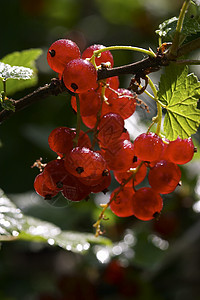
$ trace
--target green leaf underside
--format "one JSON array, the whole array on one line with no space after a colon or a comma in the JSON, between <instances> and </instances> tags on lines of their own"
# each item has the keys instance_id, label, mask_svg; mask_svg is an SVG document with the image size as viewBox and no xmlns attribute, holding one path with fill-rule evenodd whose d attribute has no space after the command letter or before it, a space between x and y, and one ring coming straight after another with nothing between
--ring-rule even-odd
<instances>
[{"instance_id":1,"label":"green leaf underside","mask_svg":"<svg viewBox=\"0 0 200 300\"><path fill-rule=\"evenodd\" d=\"M172 39L176 30L177 21L178 19L176 16L165 21L161 24L159 25L159 29L155 31L160 37L164 37ZM189 17L186 17L184 20L182 32L181 33L185 36L189 36L196 33L200 32L200 23L198 19Z\"/></svg>"},{"instance_id":2,"label":"green leaf underside","mask_svg":"<svg viewBox=\"0 0 200 300\"><path fill-rule=\"evenodd\" d=\"M197 78L194 74L188 74L188 66L178 66L174 64L169 64L171 65L165 68L165 73L161 77L159 85L158 98L165 106L166 110L166 114L164 120L164 131L167 139L171 140L175 140L178 136L181 138L187 138L193 134L195 134L199 126L200 122L200 111L197 107L197 103L199 99L200 95L200 83Z\"/></svg>"},{"instance_id":3,"label":"green leaf underside","mask_svg":"<svg viewBox=\"0 0 200 300\"><path fill-rule=\"evenodd\" d=\"M54 224L31 217L24 215L21 210L14 205L5 195L1 189L0 191L0 241L24 240L36 242L45 242L52 246L58 246L64 249L79 253L84 252L89 249L91 243L98 244L106 245L110 245L111 243L109 239L102 237L96 238L93 234L87 233L81 233L69 231L63 231L58 227Z\"/></svg>"},{"instance_id":4,"label":"green leaf underside","mask_svg":"<svg viewBox=\"0 0 200 300\"><path fill-rule=\"evenodd\" d=\"M5 56L5 57L0 60L3 64L8 64L13 67L14 66L20 66L32 69L33 73L32 78L27 80L21 79L22 80L9 79L7 83L6 84L7 95L11 95L16 92L36 85L38 81L37 75L37 71L35 65L35 60L42 54L42 50L40 49L29 49L19 52L14 52ZM0 89L3 90L3 85L1 81L0 84Z\"/></svg>"}]
</instances>

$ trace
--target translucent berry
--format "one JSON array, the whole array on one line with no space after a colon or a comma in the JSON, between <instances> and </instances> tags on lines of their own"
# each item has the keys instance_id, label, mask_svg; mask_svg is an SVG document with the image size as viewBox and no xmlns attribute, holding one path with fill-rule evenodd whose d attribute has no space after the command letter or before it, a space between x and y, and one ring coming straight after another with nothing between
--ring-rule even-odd
<instances>
[{"instance_id":1,"label":"translucent berry","mask_svg":"<svg viewBox=\"0 0 200 300\"><path fill-rule=\"evenodd\" d=\"M91 190L91 192L96 193L102 192L105 193L108 191L108 187L110 186L111 182L111 176L110 172L107 172L107 174L101 176L101 179L100 177L99 182L94 185L92 185L90 186Z\"/></svg>"},{"instance_id":2,"label":"translucent berry","mask_svg":"<svg viewBox=\"0 0 200 300\"><path fill-rule=\"evenodd\" d=\"M133 187L133 185L135 186L142 182L145 178L147 173L147 168L145 164L142 164L141 166L135 175L132 180L129 181L126 185L126 187ZM115 170L114 175L115 179L120 183L122 183L126 181L133 173L132 173L130 170L130 169L125 172L116 172ZM138 167L141 162L140 160L135 161L137 162L132 163L131 168L133 170Z\"/></svg>"},{"instance_id":3,"label":"translucent berry","mask_svg":"<svg viewBox=\"0 0 200 300\"><path fill-rule=\"evenodd\" d=\"M177 164L185 164L192 160L195 150L194 144L193 143L191 137L187 139L182 139L178 137L176 140L172 141L169 142L167 149L168 159L173 162Z\"/></svg>"},{"instance_id":4,"label":"translucent berry","mask_svg":"<svg viewBox=\"0 0 200 300\"><path fill-rule=\"evenodd\" d=\"M109 168L112 170L117 171L125 171L129 169L133 162L134 154L134 150L133 145L130 141L126 140L120 140L115 143L111 144L109 144L109 147L105 149L104 156Z\"/></svg>"},{"instance_id":5,"label":"translucent berry","mask_svg":"<svg viewBox=\"0 0 200 300\"><path fill-rule=\"evenodd\" d=\"M48 50L47 55L47 59L48 63L51 68L51 69L60 74L62 74L67 63L72 60L75 59L80 58L80 51L77 45L73 41L66 39L59 39L52 44Z\"/></svg>"},{"instance_id":6,"label":"translucent berry","mask_svg":"<svg viewBox=\"0 0 200 300\"><path fill-rule=\"evenodd\" d=\"M56 195L57 195L58 191L56 190L50 189L46 184L46 178L43 172L39 174L38 174L35 179L34 182L34 188L37 193L41 196L45 198L47 200L49 200Z\"/></svg>"},{"instance_id":7,"label":"translucent berry","mask_svg":"<svg viewBox=\"0 0 200 300\"><path fill-rule=\"evenodd\" d=\"M76 131L77 130L66 127L58 127L53 130L50 134L48 138L48 141L50 148L60 156L62 157L71 151L73 147L73 139L74 139L76 135ZM87 134L82 131L80 131L78 143L78 146L82 147L86 147L90 148L91 147L91 143L89 138Z\"/></svg>"},{"instance_id":8,"label":"translucent berry","mask_svg":"<svg viewBox=\"0 0 200 300\"><path fill-rule=\"evenodd\" d=\"M107 165L105 160L104 159L101 154L84 147L75 147L69 154L65 159L65 167L70 173L79 178L84 178L89 177L95 179L101 176L104 170L107 169Z\"/></svg>"},{"instance_id":9,"label":"translucent berry","mask_svg":"<svg viewBox=\"0 0 200 300\"><path fill-rule=\"evenodd\" d=\"M95 58L95 62L97 66L101 65L103 63L110 62L112 68L114 63L113 57L110 51L105 51L98 55L100 56ZM91 58L95 50L99 50L105 48L105 46L97 44L95 44L84 50L84 52L82 54L82 59Z\"/></svg>"},{"instance_id":10,"label":"translucent berry","mask_svg":"<svg viewBox=\"0 0 200 300\"><path fill-rule=\"evenodd\" d=\"M131 216L135 213L134 212L132 201L132 198L135 192L134 191L132 188L126 188L124 187L121 191L120 188L115 189L112 193L110 197L110 199L114 199L113 200L110 205L110 207L113 213L118 216L121 217L126 217Z\"/></svg>"},{"instance_id":11,"label":"translucent berry","mask_svg":"<svg viewBox=\"0 0 200 300\"><path fill-rule=\"evenodd\" d=\"M57 190L58 191L63 189L63 185L65 184L65 181L70 174L67 172L64 166L64 162L63 159L57 159L49 162L47 164L44 169L43 173L45 174L46 181L46 185L51 189Z\"/></svg>"},{"instance_id":12,"label":"translucent berry","mask_svg":"<svg viewBox=\"0 0 200 300\"><path fill-rule=\"evenodd\" d=\"M124 128L124 122L123 118L119 115L114 113L109 113L105 115L100 119L99 126L98 138L101 144L106 145L109 143L112 143L122 135Z\"/></svg>"},{"instance_id":13,"label":"translucent berry","mask_svg":"<svg viewBox=\"0 0 200 300\"><path fill-rule=\"evenodd\" d=\"M90 187L89 186L85 186L83 183L78 180L78 178L72 175L71 175L69 176L68 176L63 187L62 192L63 196L67 199L71 201L80 201L88 197L91 191Z\"/></svg>"},{"instance_id":14,"label":"translucent berry","mask_svg":"<svg viewBox=\"0 0 200 300\"><path fill-rule=\"evenodd\" d=\"M91 89L95 89L98 87L97 82L97 72L94 66L89 61L81 59L74 59L69 62L66 66L63 73L63 80L65 85L70 91L78 93L83 93Z\"/></svg>"},{"instance_id":15,"label":"translucent berry","mask_svg":"<svg viewBox=\"0 0 200 300\"><path fill-rule=\"evenodd\" d=\"M170 193L175 190L181 178L181 171L179 167L175 164L169 161L162 160L158 162L157 162L154 167L150 169L148 177L149 183L153 189L157 192L162 194L166 194Z\"/></svg>"},{"instance_id":16,"label":"translucent berry","mask_svg":"<svg viewBox=\"0 0 200 300\"><path fill-rule=\"evenodd\" d=\"M80 111L81 117L89 116L93 115L97 115L98 111L100 110L101 102L101 96L99 92L93 89L90 90L84 93L79 94L80 106ZM76 98L77 97L73 96L71 98L71 104L73 109L77 112Z\"/></svg>"},{"instance_id":17,"label":"translucent berry","mask_svg":"<svg viewBox=\"0 0 200 300\"><path fill-rule=\"evenodd\" d=\"M122 89L120 88L115 92L113 91L109 94L107 102L104 102L102 109L102 115L103 115L109 112L117 113L117 114L121 115L122 118L125 119L129 118L135 111L136 107L136 100L132 92L126 89Z\"/></svg>"},{"instance_id":18,"label":"translucent berry","mask_svg":"<svg viewBox=\"0 0 200 300\"><path fill-rule=\"evenodd\" d=\"M151 188L149 187L144 187L139 189L135 192L135 193L132 198L132 201L133 213L138 219L146 221L152 219L161 212L163 205L163 201L160 195Z\"/></svg>"},{"instance_id":19,"label":"translucent berry","mask_svg":"<svg viewBox=\"0 0 200 300\"><path fill-rule=\"evenodd\" d=\"M154 133L150 132L148 133L144 133L140 135L135 139L134 144L135 155L141 160L146 161L150 161L148 162L159 160L161 156L163 149L163 142L161 138L157 135Z\"/></svg>"}]
</instances>

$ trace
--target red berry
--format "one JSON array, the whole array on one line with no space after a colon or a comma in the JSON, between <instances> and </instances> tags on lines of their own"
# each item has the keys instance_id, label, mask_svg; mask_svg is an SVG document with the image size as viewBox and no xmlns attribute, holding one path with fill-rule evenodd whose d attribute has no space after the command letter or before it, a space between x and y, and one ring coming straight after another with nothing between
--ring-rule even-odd
<instances>
[{"instance_id":1,"label":"red berry","mask_svg":"<svg viewBox=\"0 0 200 300\"><path fill-rule=\"evenodd\" d=\"M62 157L71 151L73 147L73 139L74 139L76 135L76 131L77 130L66 127L58 127L53 130L50 134L48 138L48 141L50 148L60 156ZM78 146L82 147L86 147L90 148L91 147L91 143L89 138L87 134L82 131L80 131L78 142Z\"/></svg>"},{"instance_id":2,"label":"red berry","mask_svg":"<svg viewBox=\"0 0 200 300\"><path fill-rule=\"evenodd\" d=\"M46 185L51 189L56 190L58 191L63 189L63 186L65 181L70 174L67 172L64 166L64 162L63 159L58 159L48 162L44 169L43 173L44 173L46 180Z\"/></svg>"},{"instance_id":3,"label":"red berry","mask_svg":"<svg viewBox=\"0 0 200 300\"><path fill-rule=\"evenodd\" d=\"M66 39L59 39L52 44L48 50L47 55L47 60L50 67L56 72L60 74L62 74L67 63L72 60L75 59L80 58L80 51L77 45L73 41Z\"/></svg>"},{"instance_id":4,"label":"red berry","mask_svg":"<svg viewBox=\"0 0 200 300\"><path fill-rule=\"evenodd\" d=\"M155 216L161 212L163 205L163 201L160 195L151 188L147 187L143 187L136 191L132 198L132 201L133 213L138 219L146 221L149 220L153 219Z\"/></svg>"},{"instance_id":5,"label":"red berry","mask_svg":"<svg viewBox=\"0 0 200 300\"><path fill-rule=\"evenodd\" d=\"M93 115L97 115L98 111L100 110L101 102L101 96L99 92L93 89L90 90L84 93L79 94L80 105L80 109L81 117L89 116ZM71 98L71 104L73 109L77 112L76 98L77 97L73 96Z\"/></svg>"},{"instance_id":6,"label":"red berry","mask_svg":"<svg viewBox=\"0 0 200 300\"><path fill-rule=\"evenodd\" d=\"M122 135L124 128L124 122L123 118L119 115L114 113L107 113L109 114L105 114L101 119L99 123L99 127L98 138L101 144L106 145L112 143Z\"/></svg>"},{"instance_id":7,"label":"red berry","mask_svg":"<svg viewBox=\"0 0 200 300\"><path fill-rule=\"evenodd\" d=\"M51 189L46 185L46 177L44 173L43 172L39 174L38 174L35 179L34 184L35 191L41 196L45 198L47 200L49 200L56 195L57 195L58 191Z\"/></svg>"},{"instance_id":8,"label":"red berry","mask_svg":"<svg viewBox=\"0 0 200 300\"><path fill-rule=\"evenodd\" d=\"M181 172L179 167L175 164L171 162L163 160L157 162L154 167L150 169L148 177L149 183L153 189L157 192L162 194L166 194L170 193L175 190L181 178Z\"/></svg>"},{"instance_id":9,"label":"red berry","mask_svg":"<svg viewBox=\"0 0 200 300\"><path fill-rule=\"evenodd\" d=\"M102 115L107 114L105 113L111 112L116 113L122 116L123 119L127 119L128 118L135 112L136 106L136 100L132 92L126 89L122 89L120 88L115 92L113 91L109 94L107 103L104 102L102 109Z\"/></svg>"},{"instance_id":10,"label":"red berry","mask_svg":"<svg viewBox=\"0 0 200 300\"><path fill-rule=\"evenodd\" d=\"M79 178L85 178L89 177L94 179L92 180L94 180L102 176L103 170L107 169L107 165L104 159L101 154L84 147L75 147L69 154L65 159L65 166L66 170L75 176Z\"/></svg>"},{"instance_id":11,"label":"red berry","mask_svg":"<svg viewBox=\"0 0 200 300\"><path fill-rule=\"evenodd\" d=\"M169 142L167 149L168 159L174 163L179 164L185 164L192 160L194 153L194 145L192 141L191 137L187 139L182 139L178 137L176 140L172 141Z\"/></svg>"},{"instance_id":12,"label":"red berry","mask_svg":"<svg viewBox=\"0 0 200 300\"><path fill-rule=\"evenodd\" d=\"M157 135L154 133L150 132L148 133L144 133L140 135L135 139L134 144L135 155L141 160L146 161L150 161L148 162L159 160L161 156L163 149L163 142L161 138Z\"/></svg>"},{"instance_id":13,"label":"red berry","mask_svg":"<svg viewBox=\"0 0 200 300\"><path fill-rule=\"evenodd\" d=\"M130 141L126 140L119 140L115 143L111 144L109 144L109 148L105 149L104 156L109 168L112 170L117 171L125 171L129 169L133 162L134 154L134 150L133 145Z\"/></svg>"},{"instance_id":14,"label":"red berry","mask_svg":"<svg viewBox=\"0 0 200 300\"><path fill-rule=\"evenodd\" d=\"M135 181L131 180L126 184L126 187L133 187L133 183L135 186L142 182L146 176L147 170L147 168L145 164L142 164L141 166L135 175L134 180ZM126 181L131 175L132 173L128 170L125 172L116 172L115 170L114 175L115 179L120 183L122 183ZM142 161L138 160L132 164L131 167L132 168L136 168L141 162Z\"/></svg>"},{"instance_id":15,"label":"red berry","mask_svg":"<svg viewBox=\"0 0 200 300\"><path fill-rule=\"evenodd\" d=\"M82 117L83 124L84 123L88 128L92 129L94 128L97 122L97 116L95 115L90 115L92 116Z\"/></svg>"},{"instance_id":16,"label":"red berry","mask_svg":"<svg viewBox=\"0 0 200 300\"><path fill-rule=\"evenodd\" d=\"M127 188L125 187L121 190L119 190L120 188L115 189L112 193L110 197L110 199L114 199L113 200L110 205L110 207L113 213L118 216L121 217L126 217L130 216L134 214L134 211L132 203L132 198L134 194L134 190L131 188ZM117 193L117 196L115 196L115 193Z\"/></svg>"},{"instance_id":17,"label":"red berry","mask_svg":"<svg viewBox=\"0 0 200 300\"><path fill-rule=\"evenodd\" d=\"M97 66L101 65L103 63L110 62L112 68L114 63L113 57L110 51L105 51L98 55L100 56L95 58L95 62ZM95 50L99 50L105 48L105 46L97 44L95 44L84 50L84 52L82 54L82 59L91 58Z\"/></svg>"},{"instance_id":18,"label":"red berry","mask_svg":"<svg viewBox=\"0 0 200 300\"><path fill-rule=\"evenodd\" d=\"M106 174L101 176L101 178L100 178L98 183L94 185L92 185L90 186L91 190L91 192L95 193L102 192L106 193L109 186L110 186L111 182L111 177L110 172L106 172Z\"/></svg>"},{"instance_id":19,"label":"red berry","mask_svg":"<svg viewBox=\"0 0 200 300\"><path fill-rule=\"evenodd\" d=\"M71 201L80 201L88 197L91 191L91 190L89 186L85 186L83 183L78 180L78 178L70 174L65 181L62 192L63 196L67 199Z\"/></svg>"},{"instance_id":20,"label":"red berry","mask_svg":"<svg viewBox=\"0 0 200 300\"><path fill-rule=\"evenodd\" d=\"M97 72L94 66L89 61L81 59L74 59L69 62L66 66L63 73L63 80L65 85L70 91L78 93L82 93L86 92L91 89L95 89L98 87L97 80Z\"/></svg>"}]
</instances>

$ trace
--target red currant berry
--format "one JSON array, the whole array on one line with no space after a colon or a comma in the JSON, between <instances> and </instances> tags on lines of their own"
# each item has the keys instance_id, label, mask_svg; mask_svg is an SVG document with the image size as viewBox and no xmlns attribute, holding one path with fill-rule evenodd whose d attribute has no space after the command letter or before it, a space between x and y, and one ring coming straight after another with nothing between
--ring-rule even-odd
<instances>
[{"instance_id":1,"label":"red currant berry","mask_svg":"<svg viewBox=\"0 0 200 300\"><path fill-rule=\"evenodd\" d=\"M112 143L122 135L124 128L124 122L123 118L119 115L114 113L108 113L102 117L99 123L99 127L98 138L101 144L106 145Z\"/></svg>"},{"instance_id":2,"label":"red currant berry","mask_svg":"<svg viewBox=\"0 0 200 300\"><path fill-rule=\"evenodd\" d=\"M108 191L108 187L110 186L111 182L111 177L110 172L107 171L105 175L103 174L99 180L99 182L94 185L92 185L90 186L91 190L91 192L96 193L102 192L105 193Z\"/></svg>"},{"instance_id":3,"label":"red currant berry","mask_svg":"<svg viewBox=\"0 0 200 300\"><path fill-rule=\"evenodd\" d=\"M64 166L64 162L63 159L58 159L48 162L44 169L43 173L44 173L46 180L46 185L51 189L56 190L58 191L63 189L63 186L66 179L69 175Z\"/></svg>"},{"instance_id":4,"label":"red currant berry","mask_svg":"<svg viewBox=\"0 0 200 300\"><path fill-rule=\"evenodd\" d=\"M112 193L110 197L110 200L113 199L110 205L110 207L113 213L118 216L121 217L125 217L132 216L134 213L134 211L132 203L132 198L135 192L134 191L132 188L126 188L124 187L121 191L120 188L115 189Z\"/></svg>"},{"instance_id":5,"label":"red currant berry","mask_svg":"<svg viewBox=\"0 0 200 300\"><path fill-rule=\"evenodd\" d=\"M91 89L95 89L98 87L97 80L97 72L94 66L89 61L81 59L74 59L69 62L66 66L63 73L63 80L65 85L70 91L78 93L82 93L86 92Z\"/></svg>"},{"instance_id":6,"label":"red currant berry","mask_svg":"<svg viewBox=\"0 0 200 300\"><path fill-rule=\"evenodd\" d=\"M114 63L113 57L110 51L103 51L99 56L95 58L95 62L97 66L101 65L103 63L110 62L112 68ZM99 50L105 48L105 46L97 44L95 44L84 50L84 52L82 54L82 59L91 58L95 50Z\"/></svg>"},{"instance_id":7,"label":"red currant berry","mask_svg":"<svg viewBox=\"0 0 200 300\"><path fill-rule=\"evenodd\" d=\"M62 157L71 151L73 147L73 139L74 139L76 135L76 131L77 130L66 127L58 127L53 130L50 134L48 138L48 142L51 149L55 152L61 157ZM87 134L82 131L80 131L78 142L78 146L82 147L86 147L90 148L91 147L91 143L89 138Z\"/></svg>"},{"instance_id":8,"label":"red currant berry","mask_svg":"<svg viewBox=\"0 0 200 300\"><path fill-rule=\"evenodd\" d=\"M146 161L150 161L148 162L159 160L161 156L163 149L163 142L161 138L157 135L154 133L150 132L148 133L144 133L140 135L135 139L134 144L135 155L141 160Z\"/></svg>"},{"instance_id":9,"label":"red currant berry","mask_svg":"<svg viewBox=\"0 0 200 300\"><path fill-rule=\"evenodd\" d=\"M46 178L44 173L43 172L39 174L38 174L35 179L34 184L34 188L37 193L41 196L45 198L47 200L49 200L56 195L57 195L58 191L56 190L50 189L46 184Z\"/></svg>"},{"instance_id":10,"label":"red currant berry","mask_svg":"<svg viewBox=\"0 0 200 300\"><path fill-rule=\"evenodd\" d=\"M109 144L109 148L105 149L104 156L109 168L112 170L117 171L124 171L128 170L131 166L133 162L134 154L134 150L133 145L130 141L126 140L120 140L113 144Z\"/></svg>"},{"instance_id":11,"label":"red currant berry","mask_svg":"<svg viewBox=\"0 0 200 300\"><path fill-rule=\"evenodd\" d=\"M153 219L155 216L161 212L163 205L163 201L160 195L151 188L147 187L143 187L136 191L132 198L132 201L133 213L138 219L146 221L149 220Z\"/></svg>"},{"instance_id":12,"label":"red currant berry","mask_svg":"<svg viewBox=\"0 0 200 300\"><path fill-rule=\"evenodd\" d=\"M100 153L95 152L87 148L83 147L75 147L69 154L65 159L65 166L66 170L75 176L79 178L85 178L89 177L94 179L93 180L100 177L105 169L107 169L107 165L106 162Z\"/></svg>"},{"instance_id":13,"label":"red currant berry","mask_svg":"<svg viewBox=\"0 0 200 300\"><path fill-rule=\"evenodd\" d=\"M166 194L170 193L175 190L181 178L181 172L179 167L175 164L169 161L162 160L158 162L157 162L153 168L149 171L148 177L149 183L153 189L157 192L162 194Z\"/></svg>"},{"instance_id":14,"label":"red currant berry","mask_svg":"<svg viewBox=\"0 0 200 300\"><path fill-rule=\"evenodd\" d=\"M79 94L80 106L80 111L81 117L85 117L93 115L97 115L98 111L100 110L101 102L101 96L99 92L93 89L90 90L84 93ZM71 98L71 104L73 109L77 112L76 98L77 97L73 96Z\"/></svg>"},{"instance_id":15,"label":"red currant berry","mask_svg":"<svg viewBox=\"0 0 200 300\"><path fill-rule=\"evenodd\" d=\"M67 63L72 60L75 59L80 58L80 51L77 45L73 41L66 39L59 39L52 44L48 50L47 55L47 59L48 63L51 68L51 69L60 74L62 74Z\"/></svg>"},{"instance_id":16,"label":"red currant berry","mask_svg":"<svg viewBox=\"0 0 200 300\"><path fill-rule=\"evenodd\" d=\"M135 175L132 180L129 181L126 185L126 187L133 187L133 185L135 186L142 182L145 178L147 173L147 168L145 164L142 164L141 166ZM129 170L125 171L127 172L114 172L114 176L115 178L120 184L124 182L131 176L132 172ZM138 160L131 165L131 169L135 169L141 162L142 161Z\"/></svg>"},{"instance_id":17,"label":"red currant berry","mask_svg":"<svg viewBox=\"0 0 200 300\"><path fill-rule=\"evenodd\" d=\"M182 139L178 137L176 140L172 141L170 141L167 148L168 156L169 160L177 164L185 164L192 160L194 153L194 145L192 141L191 137L187 139Z\"/></svg>"},{"instance_id":18,"label":"red currant berry","mask_svg":"<svg viewBox=\"0 0 200 300\"><path fill-rule=\"evenodd\" d=\"M90 187L85 185L77 179L78 178L70 174L66 179L63 188L62 193L65 198L71 201L80 201L88 197L91 191Z\"/></svg>"}]
</instances>

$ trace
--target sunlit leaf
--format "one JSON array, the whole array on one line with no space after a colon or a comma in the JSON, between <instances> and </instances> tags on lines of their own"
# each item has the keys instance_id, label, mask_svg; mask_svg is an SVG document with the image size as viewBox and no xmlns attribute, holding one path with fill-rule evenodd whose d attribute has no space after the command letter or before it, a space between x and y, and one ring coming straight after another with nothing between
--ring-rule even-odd
<instances>
[{"instance_id":1,"label":"sunlit leaf","mask_svg":"<svg viewBox=\"0 0 200 300\"><path fill-rule=\"evenodd\" d=\"M33 73L31 78L27 80L22 79L19 81L17 81L13 79L9 79L9 80L6 85L6 89L7 95L10 95L16 92L32 86L36 85L38 81L37 72L36 65L35 67L35 62L40 55L42 54L42 50L40 49L29 49L19 52L14 52L3 57L0 61L5 64L8 64L13 67L14 66L29 68L31 69ZM0 89L3 90L3 86L1 82L0 83Z\"/></svg>"},{"instance_id":2,"label":"sunlit leaf","mask_svg":"<svg viewBox=\"0 0 200 300\"><path fill-rule=\"evenodd\" d=\"M160 101L164 104L166 109L166 113L164 121L164 130L166 137L170 140L175 140L178 136L182 138L187 138L193 134L195 134L199 126L200 122L200 111L197 107L197 103L199 99L200 95L200 83L197 78L194 74L188 74L188 66L179 66L172 64L170 66L166 67L165 72L161 77L159 85L158 97Z\"/></svg>"},{"instance_id":3,"label":"sunlit leaf","mask_svg":"<svg viewBox=\"0 0 200 300\"><path fill-rule=\"evenodd\" d=\"M27 216L24 215L21 210L14 205L4 194L1 190L0 192L0 240L2 241L23 240L48 243L51 246L57 246L61 247L66 250L81 253L87 251L92 243L97 244L102 244L106 245L111 243L109 239L102 237L96 238L93 234L87 233L83 233L68 231L63 231L55 225L49 222L43 221L39 219Z\"/></svg>"}]
</instances>

